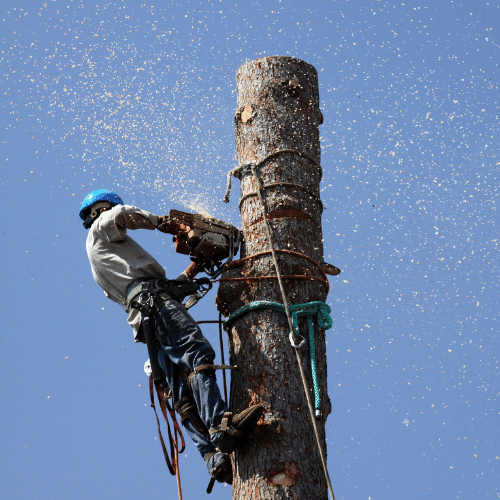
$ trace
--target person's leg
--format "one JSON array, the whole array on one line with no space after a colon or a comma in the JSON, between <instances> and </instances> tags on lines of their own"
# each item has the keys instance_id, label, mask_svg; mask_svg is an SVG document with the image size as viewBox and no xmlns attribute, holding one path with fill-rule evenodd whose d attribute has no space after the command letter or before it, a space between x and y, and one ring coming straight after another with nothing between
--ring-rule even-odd
<instances>
[{"instance_id":1,"label":"person's leg","mask_svg":"<svg viewBox=\"0 0 500 500\"><path fill-rule=\"evenodd\" d=\"M238 415L232 416L222 398L216 380L214 370L204 369L195 372L195 368L212 364L215 357L215 352L210 344L203 335L198 325L179 302L171 300L166 302L158 314L155 321L155 333L165 354L171 362L178 370L177 383L181 383L183 372L190 375L190 384L199 415L209 432L211 441L214 447L225 453L231 453L237 447L237 442L253 430L264 410L262 406L256 405L246 409Z\"/></svg>"},{"instance_id":2,"label":"person's leg","mask_svg":"<svg viewBox=\"0 0 500 500\"><path fill-rule=\"evenodd\" d=\"M174 408L180 399L189 395L189 390L184 379L182 372L180 372L179 367L172 363L161 347L158 352L159 364L165 373L168 384L172 392L172 401ZM208 454L216 451L210 440L210 436L207 430L197 429L190 419L185 419L182 423L187 433L204 459Z\"/></svg>"},{"instance_id":3,"label":"person's leg","mask_svg":"<svg viewBox=\"0 0 500 500\"><path fill-rule=\"evenodd\" d=\"M211 441L211 437L206 429L201 429L202 422L196 422L198 415L194 415L190 418L183 418L185 410L185 405L190 406L192 400L189 396L189 390L185 379L178 366L171 362L164 350L161 347L158 352L158 359L161 367L165 373L168 385L171 389L173 405L181 416L182 425L200 453L206 464L208 472L211 476L219 482L232 484L232 467L229 455L216 450ZM187 413L191 412L188 408Z\"/></svg>"},{"instance_id":4,"label":"person's leg","mask_svg":"<svg viewBox=\"0 0 500 500\"><path fill-rule=\"evenodd\" d=\"M176 301L168 301L157 315L155 323L155 333L161 344L162 349L175 368L170 369L175 372L172 383L185 386L184 372L186 376L194 372L196 367L207 364L213 364L215 357L215 352L195 321L188 313L181 304ZM228 409L222 397L213 371L204 370L191 376L191 386L193 394L200 417L208 430L219 424L224 414ZM181 393L177 390L179 398Z\"/></svg>"}]
</instances>

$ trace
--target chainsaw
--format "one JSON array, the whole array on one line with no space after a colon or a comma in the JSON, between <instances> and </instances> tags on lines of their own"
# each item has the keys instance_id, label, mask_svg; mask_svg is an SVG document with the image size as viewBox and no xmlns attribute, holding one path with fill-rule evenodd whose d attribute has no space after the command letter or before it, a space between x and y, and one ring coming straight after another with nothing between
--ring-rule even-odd
<instances>
[{"instance_id":1,"label":"chainsaw","mask_svg":"<svg viewBox=\"0 0 500 500\"><path fill-rule=\"evenodd\" d=\"M189 255L192 261L202 268L209 277L213 279L221 274L224 266L231 261L238 251L241 237L241 232L235 226L215 218L198 214L192 214L176 210L170 210L169 214L157 228L165 233L174 235L173 240L177 253Z\"/></svg>"}]
</instances>

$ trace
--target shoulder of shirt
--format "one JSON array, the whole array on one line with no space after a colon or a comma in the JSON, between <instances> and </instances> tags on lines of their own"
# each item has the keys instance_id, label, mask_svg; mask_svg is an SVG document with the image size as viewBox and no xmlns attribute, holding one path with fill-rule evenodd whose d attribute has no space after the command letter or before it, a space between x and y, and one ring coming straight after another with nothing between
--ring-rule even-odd
<instances>
[{"instance_id":1,"label":"shoulder of shirt","mask_svg":"<svg viewBox=\"0 0 500 500\"><path fill-rule=\"evenodd\" d=\"M143 212L143 210L138 207L130 205L115 205L109 210L103 213L106 214L113 214L115 215L119 213L126 212L130 213L139 212Z\"/></svg>"},{"instance_id":2,"label":"shoulder of shirt","mask_svg":"<svg viewBox=\"0 0 500 500\"><path fill-rule=\"evenodd\" d=\"M121 213L133 213L141 210L135 206L127 205L115 205L110 209L102 213L98 220L95 222L98 223L101 221L109 218L113 218L117 216Z\"/></svg>"}]
</instances>

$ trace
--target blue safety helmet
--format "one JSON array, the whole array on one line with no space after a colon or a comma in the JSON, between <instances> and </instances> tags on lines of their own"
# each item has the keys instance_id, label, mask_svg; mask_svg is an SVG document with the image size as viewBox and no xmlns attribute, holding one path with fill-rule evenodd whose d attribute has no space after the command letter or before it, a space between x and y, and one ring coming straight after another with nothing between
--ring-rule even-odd
<instances>
[{"instance_id":1,"label":"blue safety helmet","mask_svg":"<svg viewBox=\"0 0 500 500\"><path fill-rule=\"evenodd\" d=\"M115 193L109 190L105 189L99 189L93 191L86 196L83 201L79 214L80 218L85 221L88 209L95 203L104 201L109 202L112 206L124 204L121 198Z\"/></svg>"}]
</instances>

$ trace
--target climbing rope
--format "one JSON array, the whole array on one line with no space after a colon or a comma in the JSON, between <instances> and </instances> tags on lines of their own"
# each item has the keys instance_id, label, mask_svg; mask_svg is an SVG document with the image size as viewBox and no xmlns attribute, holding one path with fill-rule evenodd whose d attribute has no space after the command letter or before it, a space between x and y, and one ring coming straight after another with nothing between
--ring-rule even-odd
<instances>
[{"instance_id":1,"label":"climbing rope","mask_svg":"<svg viewBox=\"0 0 500 500\"><path fill-rule=\"evenodd\" d=\"M223 334L222 335L223 328L222 313L219 313L219 320L205 320L197 321L197 325L204 324L218 324L219 330L219 337L221 357L221 363L223 378L224 393L226 406L230 407L228 404L227 385L226 370L225 366L227 366L225 363L224 349Z\"/></svg>"},{"instance_id":2,"label":"climbing rope","mask_svg":"<svg viewBox=\"0 0 500 500\"><path fill-rule=\"evenodd\" d=\"M282 279L277 260L271 229L266 214L265 205L261 190L262 183L256 172L256 166L252 164L250 166L252 174L256 181L258 187L257 191L268 238L270 243L272 257L276 272L276 274L282 297L290 329L290 332L293 337L294 343L297 344L297 340L291 320L291 317Z\"/></svg>"},{"instance_id":3,"label":"climbing rope","mask_svg":"<svg viewBox=\"0 0 500 500\"><path fill-rule=\"evenodd\" d=\"M322 173L321 166L317 160L311 156L303 152L292 149L282 149L269 154L262 160L255 164L251 163L233 168L227 175L227 188L223 200L225 203L229 203L231 187L232 176L241 179L242 174L243 174L250 169L253 175L254 168L259 168L270 159L281 154L286 153L296 154L309 160L319 169L320 174ZM254 195L259 193L255 192L250 194Z\"/></svg>"},{"instance_id":4,"label":"climbing rope","mask_svg":"<svg viewBox=\"0 0 500 500\"><path fill-rule=\"evenodd\" d=\"M333 321L330 315L331 310L329 306L323 302L317 301L307 303L294 305L289 306L294 331L297 337L301 339L299 346L303 344L304 340L300 334L298 321L300 316L307 318L311 370L315 397L315 416L319 419L321 405L316 363L314 332L314 319L316 318L319 327L324 330L330 329L333 325ZM246 305L232 314L224 321L223 327L226 332L231 324L237 319L248 312L261 309L268 309L286 314L284 306L279 303L267 301L255 301Z\"/></svg>"},{"instance_id":5,"label":"climbing rope","mask_svg":"<svg viewBox=\"0 0 500 500\"><path fill-rule=\"evenodd\" d=\"M221 362L223 366L225 365L224 352L223 340L222 329L222 313L219 312L219 337L221 356ZM228 406L227 388L226 371L225 369L222 370L223 376L223 383L225 399L226 406Z\"/></svg>"},{"instance_id":6,"label":"climbing rope","mask_svg":"<svg viewBox=\"0 0 500 500\"><path fill-rule=\"evenodd\" d=\"M290 339L295 352L312 423L315 436L325 477L332 500L335 500L334 494L326 464L326 460L319 436L315 415L308 388L299 348L301 344L293 325L291 313L286 296L282 279L277 260L271 229L267 217L264 199L262 193L262 183L256 172L256 168L275 155L285 152L291 152L306 157L322 170L319 164L314 158L295 150L281 150L269 155L257 164L249 164L250 168L257 185L257 192L269 242L273 261L286 315L290 331ZM228 188L224 201L229 201L230 182Z\"/></svg>"},{"instance_id":7,"label":"climbing rope","mask_svg":"<svg viewBox=\"0 0 500 500\"><path fill-rule=\"evenodd\" d=\"M283 182L273 182L263 186L263 189L267 189L273 187L290 187L298 189L304 192L309 195L310 199L314 199L319 205L321 210L325 210L323 204L319 196L311 190L301 185L293 183ZM242 196L239 202L239 209L241 210L242 205L245 200L250 197L254 196L258 196L257 192L249 192Z\"/></svg>"}]
</instances>

